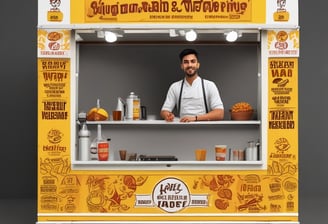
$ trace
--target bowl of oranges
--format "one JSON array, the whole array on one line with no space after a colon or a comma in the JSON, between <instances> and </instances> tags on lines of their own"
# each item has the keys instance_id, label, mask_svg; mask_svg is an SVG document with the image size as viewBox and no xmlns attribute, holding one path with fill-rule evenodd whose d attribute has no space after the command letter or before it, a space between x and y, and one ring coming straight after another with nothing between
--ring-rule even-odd
<instances>
[{"instance_id":1,"label":"bowl of oranges","mask_svg":"<svg viewBox=\"0 0 328 224\"><path fill-rule=\"evenodd\" d=\"M254 110L250 104L246 102L237 102L239 103L235 103L230 109L231 120L250 120L253 118Z\"/></svg>"}]
</instances>

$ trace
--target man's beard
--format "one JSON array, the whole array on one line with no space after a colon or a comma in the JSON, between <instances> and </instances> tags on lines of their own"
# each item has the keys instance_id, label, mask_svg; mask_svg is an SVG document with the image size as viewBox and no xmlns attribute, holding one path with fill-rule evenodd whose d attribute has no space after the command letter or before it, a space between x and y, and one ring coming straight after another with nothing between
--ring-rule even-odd
<instances>
[{"instance_id":1,"label":"man's beard","mask_svg":"<svg viewBox=\"0 0 328 224\"><path fill-rule=\"evenodd\" d=\"M193 73L189 73L186 71L190 69L191 68L187 68L185 72L186 76L188 76L190 78L194 76L198 73L198 69L194 69L194 72Z\"/></svg>"}]
</instances>

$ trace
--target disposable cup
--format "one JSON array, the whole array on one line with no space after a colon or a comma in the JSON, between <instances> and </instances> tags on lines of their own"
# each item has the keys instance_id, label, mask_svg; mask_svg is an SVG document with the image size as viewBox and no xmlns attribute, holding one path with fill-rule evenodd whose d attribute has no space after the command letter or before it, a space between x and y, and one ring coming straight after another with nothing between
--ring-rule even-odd
<instances>
[{"instance_id":1,"label":"disposable cup","mask_svg":"<svg viewBox=\"0 0 328 224\"><path fill-rule=\"evenodd\" d=\"M197 161L202 161L206 160L206 149L196 149L195 152L195 157Z\"/></svg>"},{"instance_id":2,"label":"disposable cup","mask_svg":"<svg viewBox=\"0 0 328 224\"><path fill-rule=\"evenodd\" d=\"M228 145L217 145L215 146L216 160L219 161L224 161L226 160L227 146Z\"/></svg>"}]
</instances>

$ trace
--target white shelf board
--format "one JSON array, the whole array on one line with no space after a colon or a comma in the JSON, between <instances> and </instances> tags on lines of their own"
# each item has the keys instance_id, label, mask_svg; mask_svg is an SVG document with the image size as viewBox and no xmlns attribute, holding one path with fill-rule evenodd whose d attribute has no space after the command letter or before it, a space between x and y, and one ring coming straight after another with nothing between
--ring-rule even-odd
<instances>
[{"instance_id":1,"label":"white shelf board","mask_svg":"<svg viewBox=\"0 0 328 224\"><path fill-rule=\"evenodd\" d=\"M84 170L256 170L263 169L263 161L74 161L72 164L73 169Z\"/></svg>"},{"instance_id":2,"label":"white shelf board","mask_svg":"<svg viewBox=\"0 0 328 224\"><path fill-rule=\"evenodd\" d=\"M172 121L174 122L168 122L164 120L135 120L127 121L129 120L119 121L112 121L106 120L108 121L87 121L87 124L90 125L94 124L94 125L98 124L109 125L259 125L262 123L258 120L253 120L241 121L233 120L213 121L207 121L187 122Z\"/></svg>"}]
</instances>

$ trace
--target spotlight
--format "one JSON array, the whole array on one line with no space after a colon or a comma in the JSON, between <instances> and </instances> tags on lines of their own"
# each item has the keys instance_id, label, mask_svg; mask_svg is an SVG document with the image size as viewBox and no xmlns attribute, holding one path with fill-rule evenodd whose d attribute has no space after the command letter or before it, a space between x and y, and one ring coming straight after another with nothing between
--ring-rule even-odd
<instances>
[{"instance_id":1,"label":"spotlight","mask_svg":"<svg viewBox=\"0 0 328 224\"><path fill-rule=\"evenodd\" d=\"M117 35L114 33L109 31L105 31L105 40L110 43L112 43L117 41Z\"/></svg>"},{"instance_id":2,"label":"spotlight","mask_svg":"<svg viewBox=\"0 0 328 224\"><path fill-rule=\"evenodd\" d=\"M170 29L169 32L169 36L172 37L177 37L178 35L175 29Z\"/></svg>"},{"instance_id":3,"label":"spotlight","mask_svg":"<svg viewBox=\"0 0 328 224\"><path fill-rule=\"evenodd\" d=\"M191 30L185 33L185 37L187 41L195 41L197 38L197 33L193 30Z\"/></svg>"},{"instance_id":4,"label":"spotlight","mask_svg":"<svg viewBox=\"0 0 328 224\"><path fill-rule=\"evenodd\" d=\"M229 42L233 42L237 40L240 36L237 31L228 31L230 32L224 34L226 35L226 40Z\"/></svg>"}]
</instances>

